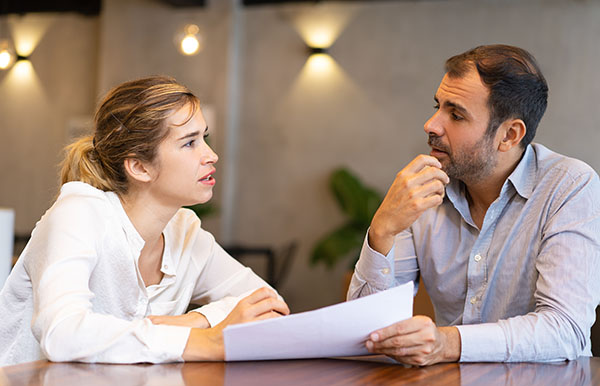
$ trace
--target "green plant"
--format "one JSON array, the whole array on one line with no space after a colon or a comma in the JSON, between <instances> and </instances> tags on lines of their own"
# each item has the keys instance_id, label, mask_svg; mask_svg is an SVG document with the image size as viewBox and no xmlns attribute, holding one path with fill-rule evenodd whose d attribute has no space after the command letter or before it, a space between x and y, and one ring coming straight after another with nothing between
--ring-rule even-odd
<instances>
[{"instance_id":1,"label":"green plant","mask_svg":"<svg viewBox=\"0 0 600 386\"><path fill-rule=\"evenodd\" d=\"M358 177L345 168L335 169L330 178L330 188L341 209L348 217L347 221L340 227L332 231L317 241L315 245L310 260L312 266L320 263L325 264L327 268L332 268L340 261L352 258L349 262L351 269L356 262L367 230L371 220L382 200L382 195L374 189L364 185Z\"/></svg>"},{"instance_id":2,"label":"green plant","mask_svg":"<svg viewBox=\"0 0 600 386\"><path fill-rule=\"evenodd\" d=\"M195 212L197 216L201 219L203 219L218 212L218 208L210 203L207 203L203 204L197 204L190 206L186 206L184 207L190 209Z\"/></svg>"}]
</instances>

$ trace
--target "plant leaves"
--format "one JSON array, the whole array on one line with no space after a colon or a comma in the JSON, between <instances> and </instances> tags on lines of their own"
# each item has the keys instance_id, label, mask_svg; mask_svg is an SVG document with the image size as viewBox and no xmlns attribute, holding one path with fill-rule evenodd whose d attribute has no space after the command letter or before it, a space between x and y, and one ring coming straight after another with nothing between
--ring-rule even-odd
<instances>
[{"instance_id":1,"label":"plant leaves","mask_svg":"<svg viewBox=\"0 0 600 386\"><path fill-rule=\"evenodd\" d=\"M382 200L381 194L371 188L364 186L360 180L346 168L339 168L332 173L330 183L333 192L342 211L347 214L354 223L368 226L375 212L379 206Z\"/></svg>"},{"instance_id":2,"label":"plant leaves","mask_svg":"<svg viewBox=\"0 0 600 386\"><path fill-rule=\"evenodd\" d=\"M209 203L204 203L206 204L197 204L189 206L184 206L184 208L190 209L195 212L196 215L201 219L216 213L218 212L218 208L215 206Z\"/></svg>"},{"instance_id":3,"label":"plant leaves","mask_svg":"<svg viewBox=\"0 0 600 386\"><path fill-rule=\"evenodd\" d=\"M363 199L363 194L364 188L361 182L349 171L344 168L339 168L332 173L330 180L331 188L342 211L348 215L353 220L357 219L360 215L361 209L361 202Z\"/></svg>"},{"instance_id":4,"label":"plant leaves","mask_svg":"<svg viewBox=\"0 0 600 386\"><path fill-rule=\"evenodd\" d=\"M325 264L328 268L332 268L339 260L344 258L351 253L357 253L362 245L364 238L364 233L366 229L362 229L355 226L356 224L348 223L325 236L316 243L310 259L311 265L321 262Z\"/></svg>"}]
</instances>

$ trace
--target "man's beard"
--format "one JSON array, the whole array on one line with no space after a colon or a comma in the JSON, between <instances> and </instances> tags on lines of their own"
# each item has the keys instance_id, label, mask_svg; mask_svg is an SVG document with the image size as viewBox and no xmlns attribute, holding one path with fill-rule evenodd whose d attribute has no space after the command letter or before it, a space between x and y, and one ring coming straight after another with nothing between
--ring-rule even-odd
<instances>
[{"instance_id":1,"label":"man's beard","mask_svg":"<svg viewBox=\"0 0 600 386\"><path fill-rule=\"evenodd\" d=\"M466 183L475 183L482 180L491 174L497 163L497 157L493 147L493 136L486 132L480 140L472 146L453 152L441 141L440 137L434 134L430 134L428 140L429 145L446 153L447 157L439 160L442 164L442 169L451 178L460 180Z\"/></svg>"}]
</instances>

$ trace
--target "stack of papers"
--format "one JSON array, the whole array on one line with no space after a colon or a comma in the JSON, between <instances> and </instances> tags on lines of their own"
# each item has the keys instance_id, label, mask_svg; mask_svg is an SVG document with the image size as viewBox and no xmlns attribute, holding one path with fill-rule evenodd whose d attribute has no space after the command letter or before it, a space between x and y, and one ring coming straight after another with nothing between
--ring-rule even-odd
<instances>
[{"instance_id":1,"label":"stack of papers","mask_svg":"<svg viewBox=\"0 0 600 386\"><path fill-rule=\"evenodd\" d=\"M413 281L403 285L365 297L315 310L267 320L229 326L224 329L225 361L265 360L369 355L364 343L371 332L411 317L413 305Z\"/></svg>"}]
</instances>

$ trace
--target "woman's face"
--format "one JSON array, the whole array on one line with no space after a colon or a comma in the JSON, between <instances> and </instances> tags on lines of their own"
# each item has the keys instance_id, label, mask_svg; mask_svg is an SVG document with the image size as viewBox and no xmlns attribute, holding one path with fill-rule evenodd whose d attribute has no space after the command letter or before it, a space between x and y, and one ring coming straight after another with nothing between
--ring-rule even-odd
<instances>
[{"instance_id":1,"label":"woman's face","mask_svg":"<svg viewBox=\"0 0 600 386\"><path fill-rule=\"evenodd\" d=\"M214 165L219 158L206 143L205 138L208 134L208 128L200 109L186 122L190 115L192 106L188 104L180 109L167 119L168 134L158 147L157 158L150 167L153 175L153 180L150 185L153 194L160 202L177 207L207 202L212 197L214 185L216 181L213 176L216 170Z\"/></svg>"}]
</instances>

